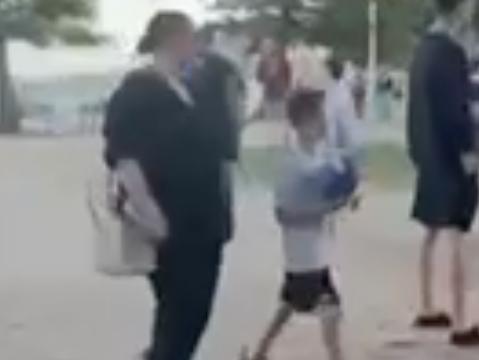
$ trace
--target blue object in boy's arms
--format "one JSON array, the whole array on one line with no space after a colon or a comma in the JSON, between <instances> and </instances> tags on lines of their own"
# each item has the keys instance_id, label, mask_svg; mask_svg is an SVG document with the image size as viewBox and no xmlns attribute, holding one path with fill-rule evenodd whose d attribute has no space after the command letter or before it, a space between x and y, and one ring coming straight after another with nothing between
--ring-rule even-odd
<instances>
[{"instance_id":1,"label":"blue object in boy's arms","mask_svg":"<svg viewBox=\"0 0 479 360\"><path fill-rule=\"evenodd\" d=\"M345 166L344 169L340 170L331 165L327 165L319 169L308 176L304 177L302 186L306 196L311 196L311 200L316 201L314 200L324 201L326 208L330 208L333 210L346 206L354 194L358 186L358 176L353 166L350 162L345 162Z\"/></svg>"},{"instance_id":2,"label":"blue object in boy's arms","mask_svg":"<svg viewBox=\"0 0 479 360\"><path fill-rule=\"evenodd\" d=\"M285 212L308 214L308 215L315 214L318 216L327 214L335 211L347 205L356 191L359 182L358 175L353 166L350 162L344 162L344 168L339 169L332 164L328 164L320 167L298 178L294 182L289 184L289 193L285 202L278 204Z\"/></svg>"}]
</instances>

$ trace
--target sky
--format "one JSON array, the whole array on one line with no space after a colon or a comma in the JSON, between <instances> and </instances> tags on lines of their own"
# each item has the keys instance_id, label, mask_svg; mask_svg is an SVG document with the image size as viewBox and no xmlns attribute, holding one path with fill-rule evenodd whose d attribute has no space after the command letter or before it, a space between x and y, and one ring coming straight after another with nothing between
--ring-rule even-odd
<instances>
[{"instance_id":1,"label":"sky","mask_svg":"<svg viewBox=\"0 0 479 360\"><path fill-rule=\"evenodd\" d=\"M157 9L178 9L183 11L190 15L196 22L202 22L207 18L208 12L204 4L207 1L201 0L101 0L99 6L99 26L108 33L114 34L123 46L130 46L139 36L148 20Z\"/></svg>"},{"instance_id":2,"label":"sky","mask_svg":"<svg viewBox=\"0 0 479 360\"><path fill-rule=\"evenodd\" d=\"M87 73L99 73L128 67L132 60L134 46L142 33L149 18L159 9L177 9L186 12L198 23L204 22L210 14L205 5L209 0L98 0L98 14L95 26L102 32L114 38L113 42L100 48L68 48L56 46L45 49L39 49L23 43L15 43L10 46L10 61L12 72L18 76L30 78L37 78Z\"/></svg>"}]
</instances>

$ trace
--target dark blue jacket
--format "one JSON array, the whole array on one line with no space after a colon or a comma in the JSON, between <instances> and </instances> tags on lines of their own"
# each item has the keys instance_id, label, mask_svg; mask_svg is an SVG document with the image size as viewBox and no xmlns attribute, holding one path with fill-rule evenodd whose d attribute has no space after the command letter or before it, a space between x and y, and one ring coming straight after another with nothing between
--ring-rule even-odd
<instances>
[{"instance_id":1,"label":"dark blue jacket","mask_svg":"<svg viewBox=\"0 0 479 360\"><path fill-rule=\"evenodd\" d=\"M198 238L219 241L226 240L230 232L230 212L226 210L222 183L224 155L214 123L202 115L201 106L201 99L195 99L196 105L192 107L182 102L160 77L147 70L142 70L130 74L112 97L108 107L104 131L106 143L105 159L108 165L113 168L120 159L131 158L138 160L144 172L153 194L165 212L170 224L172 236L177 238L190 239Z\"/></svg>"},{"instance_id":2,"label":"dark blue jacket","mask_svg":"<svg viewBox=\"0 0 479 360\"><path fill-rule=\"evenodd\" d=\"M428 34L422 41L416 50L410 73L410 95L407 127L408 143L410 156L418 170L425 172L440 168L443 170L462 173L461 155L474 150L474 138L473 123L469 108L470 86L468 72L468 66L465 51L448 37L441 34Z\"/></svg>"}]
</instances>

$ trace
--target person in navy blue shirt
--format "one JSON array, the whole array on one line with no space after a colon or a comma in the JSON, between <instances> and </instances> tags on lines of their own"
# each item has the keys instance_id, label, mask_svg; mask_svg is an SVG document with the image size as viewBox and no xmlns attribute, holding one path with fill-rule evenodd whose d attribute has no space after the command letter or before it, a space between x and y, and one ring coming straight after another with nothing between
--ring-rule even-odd
<instances>
[{"instance_id":1,"label":"person in navy blue shirt","mask_svg":"<svg viewBox=\"0 0 479 360\"><path fill-rule=\"evenodd\" d=\"M465 249L465 235L471 228L475 215L478 197L476 171L477 162L474 153L474 129L469 107L470 86L469 81L468 62L462 40L470 27L472 20L474 1L464 0L436 0L438 15L436 20L416 50L410 74L410 97L407 134L410 157L417 171L416 191L412 215L418 221L427 229L422 248L420 270L421 296L421 311L415 321L416 326L422 328L452 328L450 343L459 346L479 345L479 328L471 327L466 316ZM436 308L433 297L433 254L439 235L444 235L451 241L451 292L453 303L452 317Z\"/></svg>"},{"instance_id":2,"label":"person in navy blue shirt","mask_svg":"<svg viewBox=\"0 0 479 360\"><path fill-rule=\"evenodd\" d=\"M224 159L230 155L223 141L222 130L218 128L216 119L209 117L205 107L206 100L184 80L184 64L188 64L196 55L196 47L193 25L188 17L179 12L160 12L151 21L138 47L139 52L152 58L151 65L128 74L109 102L104 132L106 143L105 159L108 166L113 170L123 161L132 159L139 164L154 199L165 215L169 230L169 236L158 250L158 267L149 277L157 305L154 322L151 347L144 356L145 360L191 360L209 320L222 262L224 244L232 235L229 204L224 191ZM210 83L211 87L215 88L215 83Z\"/></svg>"}]
</instances>

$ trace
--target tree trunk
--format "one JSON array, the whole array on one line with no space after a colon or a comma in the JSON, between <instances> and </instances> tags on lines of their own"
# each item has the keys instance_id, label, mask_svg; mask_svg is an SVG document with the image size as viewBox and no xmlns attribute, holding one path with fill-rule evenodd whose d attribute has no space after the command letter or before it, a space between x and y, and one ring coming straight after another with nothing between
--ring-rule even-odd
<instances>
[{"instance_id":1,"label":"tree trunk","mask_svg":"<svg viewBox=\"0 0 479 360\"><path fill-rule=\"evenodd\" d=\"M21 113L14 90L12 82L10 77L8 65L7 46L6 39L0 36L0 133L9 134L18 133L20 130L20 125Z\"/></svg>"}]
</instances>

